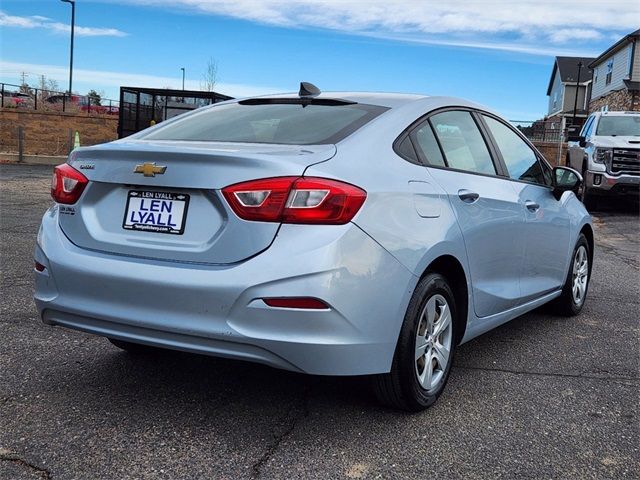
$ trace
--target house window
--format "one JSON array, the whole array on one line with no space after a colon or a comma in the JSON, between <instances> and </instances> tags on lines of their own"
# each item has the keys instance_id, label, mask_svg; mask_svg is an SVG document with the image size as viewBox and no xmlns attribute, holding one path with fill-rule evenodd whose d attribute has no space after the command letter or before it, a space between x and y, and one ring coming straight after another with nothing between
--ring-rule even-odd
<instances>
[{"instance_id":1,"label":"house window","mask_svg":"<svg viewBox=\"0 0 640 480\"><path fill-rule=\"evenodd\" d=\"M558 93L559 92L555 91L553 97L553 107L554 109L557 108Z\"/></svg>"},{"instance_id":2,"label":"house window","mask_svg":"<svg viewBox=\"0 0 640 480\"><path fill-rule=\"evenodd\" d=\"M607 67L605 83L607 85L611 84L612 79L613 67L614 60L612 57L607 63Z\"/></svg>"},{"instance_id":3,"label":"house window","mask_svg":"<svg viewBox=\"0 0 640 480\"><path fill-rule=\"evenodd\" d=\"M598 75L599 67L596 67L594 70L594 76L593 83L596 84L597 84L598 79Z\"/></svg>"}]
</instances>

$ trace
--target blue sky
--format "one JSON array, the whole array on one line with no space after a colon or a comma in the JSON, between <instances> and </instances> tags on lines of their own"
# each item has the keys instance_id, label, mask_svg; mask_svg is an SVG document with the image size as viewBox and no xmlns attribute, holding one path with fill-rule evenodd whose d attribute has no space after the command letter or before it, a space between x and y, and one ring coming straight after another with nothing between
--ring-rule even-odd
<instances>
[{"instance_id":1,"label":"blue sky","mask_svg":"<svg viewBox=\"0 0 640 480\"><path fill-rule=\"evenodd\" d=\"M219 69L217 90L235 97L296 90L299 80L311 81L324 90L392 91L460 96L485 104L513 120L533 120L544 115L547 102L546 89L555 55L597 55L621 37L640 26L640 1L550 1L546 0L439 2L363 0L76 0L76 46L74 60L74 90L85 94L91 87L117 99L119 85L181 88L181 67L186 67L186 88L198 89L209 58L215 58ZM57 0L39 1L3 0L0 6L0 80L18 84L23 71L27 73L27 83L36 86L40 74L55 79L64 90L68 80L70 6Z\"/></svg>"}]
</instances>

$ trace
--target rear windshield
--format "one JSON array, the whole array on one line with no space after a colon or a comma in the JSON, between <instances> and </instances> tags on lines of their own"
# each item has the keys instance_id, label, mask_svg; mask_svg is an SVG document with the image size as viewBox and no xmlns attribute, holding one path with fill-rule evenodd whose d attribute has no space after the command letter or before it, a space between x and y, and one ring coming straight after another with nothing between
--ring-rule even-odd
<instances>
[{"instance_id":1,"label":"rear windshield","mask_svg":"<svg viewBox=\"0 0 640 480\"><path fill-rule=\"evenodd\" d=\"M306 145L335 143L343 139L388 109L375 105L338 103L334 104L307 104L289 103L246 104L235 103L220 105L189 115L166 126L140 136L143 140L176 140Z\"/></svg>"},{"instance_id":2,"label":"rear windshield","mask_svg":"<svg viewBox=\"0 0 640 480\"><path fill-rule=\"evenodd\" d=\"M596 132L596 136L640 136L640 115L621 116L602 116L599 121Z\"/></svg>"}]
</instances>

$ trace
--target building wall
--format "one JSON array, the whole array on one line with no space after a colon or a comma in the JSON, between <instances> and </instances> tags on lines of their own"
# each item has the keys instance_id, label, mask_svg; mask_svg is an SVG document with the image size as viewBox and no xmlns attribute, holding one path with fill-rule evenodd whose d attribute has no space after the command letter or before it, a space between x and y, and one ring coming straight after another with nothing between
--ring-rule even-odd
<instances>
[{"instance_id":1,"label":"building wall","mask_svg":"<svg viewBox=\"0 0 640 480\"><path fill-rule=\"evenodd\" d=\"M560 146L559 142L551 142L536 141L532 142L549 163L553 166L563 165L567 150L567 143L563 142Z\"/></svg>"},{"instance_id":2,"label":"building wall","mask_svg":"<svg viewBox=\"0 0 640 480\"><path fill-rule=\"evenodd\" d=\"M614 91L609 93L591 101L589 105L589 112L601 111L604 107L610 111L640 111L640 92L633 93L626 89Z\"/></svg>"},{"instance_id":3,"label":"building wall","mask_svg":"<svg viewBox=\"0 0 640 480\"><path fill-rule=\"evenodd\" d=\"M610 84L606 86L606 80L607 64L612 57L610 56L600 61L594 68L592 95L593 100L612 91L624 88L623 80L629 77L632 47L632 43L628 43L627 46L616 52L613 56L613 65L612 80Z\"/></svg>"},{"instance_id":4,"label":"building wall","mask_svg":"<svg viewBox=\"0 0 640 480\"><path fill-rule=\"evenodd\" d=\"M563 88L564 86L561 81L557 68L554 68L554 79L550 93L548 103L548 115L552 115L557 113L562 110L563 95ZM554 97L556 101L554 106Z\"/></svg>"},{"instance_id":5,"label":"building wall","mask_svg":"<svg viewBox=\"0 0 640 480\"><path fill-rule=\"evenodd\" d=\"M118 117L112 115L90 116L86 114L79 114L56 112L23 111L5 108L0 110L0 152L11 153L17 153L19 148L19 128L23 129L23 153L31 155L67 155L72 148L76 130L79 134L81 145L85 146L111 141L117 139L117 131Z\"/></svg>"},{"instance_id":6,"label":"building wall","mask_svg":"<svg viewBox=\"0 0 640 480\"><path fill-rule=\"evenodd\" d=\"M575 93L576 89L575 84L569 84L565 85L563 111L566 112L572 112L574 108L575 97ZM585 100L585 96L587 88L585 85L580 85L578 89L578 95L577 110L586 109ZM588 72L585 73L588 75Z\"/></svg>"}]
</instances>

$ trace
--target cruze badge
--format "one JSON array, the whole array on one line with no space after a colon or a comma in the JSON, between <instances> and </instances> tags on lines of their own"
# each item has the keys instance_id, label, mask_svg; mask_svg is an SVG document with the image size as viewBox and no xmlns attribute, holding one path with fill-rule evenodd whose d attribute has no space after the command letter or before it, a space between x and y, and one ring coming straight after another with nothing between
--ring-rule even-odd
<instances>
[{"instance_id":1,"label":"cruze badge","mask_svg":"<svg viewBox=\"0 0 640 480\"><path fill-rule=\"evenodd\" d=\"M137 164L134 170L134 173L142 173L146 177L155 177L156 174L163 174L166 170L167 166L156 166L155 162L151 163L146 163L138 165Z\"/></svg>"}]
</instances>

